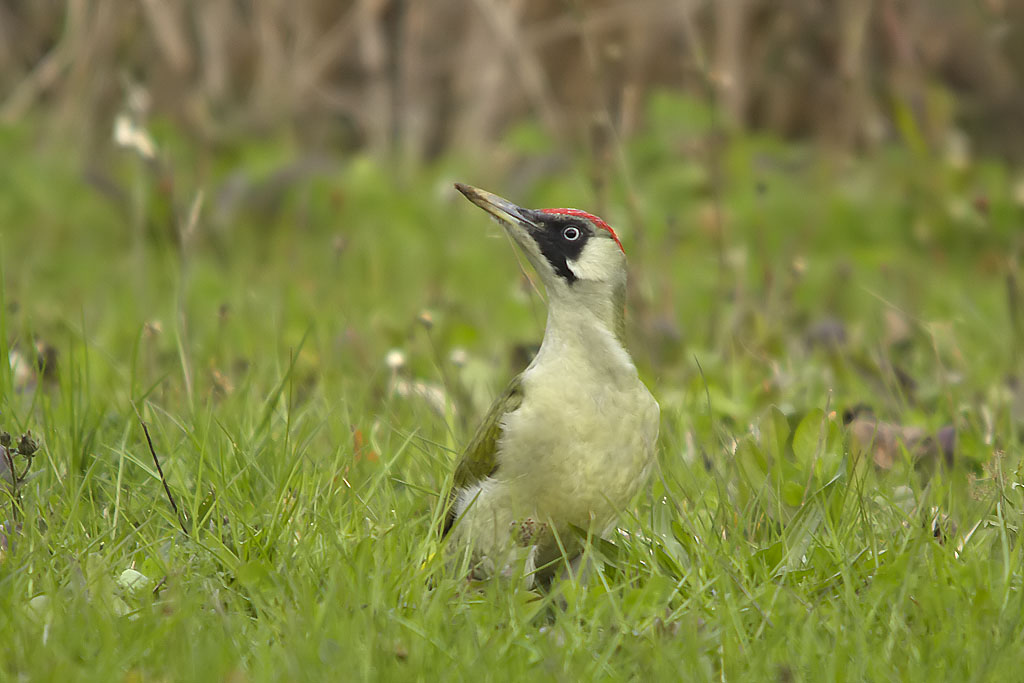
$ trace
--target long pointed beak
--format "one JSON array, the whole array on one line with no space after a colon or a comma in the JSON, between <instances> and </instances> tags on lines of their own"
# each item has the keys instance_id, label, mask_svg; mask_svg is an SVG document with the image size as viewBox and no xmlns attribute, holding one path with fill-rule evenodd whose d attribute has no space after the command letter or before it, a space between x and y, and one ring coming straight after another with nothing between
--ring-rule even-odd
<instances>
[{"instance_id":1,"label":"long pointed beak","mask_svg":"<svg viewBox=\"0 0 1024 683\"><path fill-rule=\"evenodd\" d=\"M535 229L539 226L530 216L531 211L518 206L499 196L481 189L461 183L455 183L455 187L469 200L476 205L489 213L500 221L510 226L517 226L521 228Z\"/></svg>"}]
</instances>

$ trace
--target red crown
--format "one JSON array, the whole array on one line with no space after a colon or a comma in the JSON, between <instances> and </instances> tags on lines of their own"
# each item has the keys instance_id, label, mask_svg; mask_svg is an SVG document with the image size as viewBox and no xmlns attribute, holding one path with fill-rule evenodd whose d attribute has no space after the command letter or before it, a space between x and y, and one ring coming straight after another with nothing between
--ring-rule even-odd
<instances>
[{"instance_id":1,"label":"red crown","mask_svg":"<svg viewBox=\"0 0 1024 683\"><path fill-rule=\"evenodd\" d=\"M598 227L607 231L624 254L624 249L620 240L615 232L606 222L590 213L578 209L566 208L554 208L552 209L542 209L542 213L553 214L568 215L583 218L588 220Z\"/></svg>"}]
</instances>

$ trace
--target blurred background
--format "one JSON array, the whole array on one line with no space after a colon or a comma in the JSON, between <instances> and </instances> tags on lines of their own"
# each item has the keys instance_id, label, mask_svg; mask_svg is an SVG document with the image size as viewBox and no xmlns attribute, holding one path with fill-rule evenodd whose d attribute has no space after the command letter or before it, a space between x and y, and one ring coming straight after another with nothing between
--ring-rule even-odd
<instances>
[{"instance_id":1,"label":"blurred background","mask_svg":"<svg viewBox=\"0 0 1024 683\"><path fill-rule=\"evenodd\" d=\"M864 1L676 0L484 0L301 2L45 0L0 5L0 117L8 144L43 154L55 148L64 161L77 163L80 182L123 209L131 194L115 167L126 148L150 161L156 200L166 200L168 226L150 226L178 241L195 192L203 189L206 219L224 227L243 209L275 207L287 192L353 158L370 159L390 178L402 178L447 158L522 192L582 161L590 204L603 209L610 186L623 183L637 224L640 170L646 164L676 165L677 197L760 180L766 168L807 162L760 151L750 155L753 173L741 178L728 166L730 144L739 138L767 140L840 162L906 148L917 162L941 162L963 171L979 156L1017 170L1024 154L1022 70L1024 3L1013 0ZM918 177L912 191L946 193L948 182ZM968 204L991 201L990 188L965 197ZM922 235L937 227L917 225Z\"/></svg>"},{"instance_id":2,"label":"blurred background","mask_svg":"<svg viewBox=\"0 0 1024 683\"><path fill-rule=\"evenodd\" d=\"M671 91L717 107L723 132L765 131L785 139L811 141L848 152L862 152L909 138L936 150L954 147L1015 161L1024 154L1020 118L1024 100L1020 85L1024 56L1020 30L1024 4L1016 1L811 0L702 2L698 0L439 0L429 3L389 0L270 2L158 0L42 0L4 3L0 10L0 119L7 125L31 118L52 132L70 133L93 154L107 145L114 118L138 89L137 112L172 125L184 140L214 152L250 137L291 133L301 149L337 155L363 151L417 165L454 150L486 154L518 123L531 121L561 150L602 146L608 134L628 139L646 126L645 108L654 92Z\"/></svg>"}]
</instances>

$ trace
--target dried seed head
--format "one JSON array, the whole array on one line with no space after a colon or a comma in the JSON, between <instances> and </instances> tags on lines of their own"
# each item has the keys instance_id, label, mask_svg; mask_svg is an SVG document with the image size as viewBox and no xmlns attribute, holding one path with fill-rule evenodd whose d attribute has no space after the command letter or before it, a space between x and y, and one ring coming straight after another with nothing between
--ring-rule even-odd
<instances>
[{"instance_id":1,"label":"dried seed head","mask_svg":"<svg viewBox=\"0 0 1024 683\"><path fill-rule=\"evenodd\" d=\"M30 457L33 456L39 447L37 442L31 438L31 433L29 432L23 434L18 443L17 450L20 454L26 457Z\"/></svg>"},{"instance_id":2,"label":"dried seed head","mask_svg":"<svg viewBox=\"0 0 1024 683\"><path fill-rule=\"evenodd\" d=\"M144 332L147 338L154 338L158 336L162 333L162 323L158 320L154 320L150 321L147 321L144 326Z\"/></svg>"}]
</instances>

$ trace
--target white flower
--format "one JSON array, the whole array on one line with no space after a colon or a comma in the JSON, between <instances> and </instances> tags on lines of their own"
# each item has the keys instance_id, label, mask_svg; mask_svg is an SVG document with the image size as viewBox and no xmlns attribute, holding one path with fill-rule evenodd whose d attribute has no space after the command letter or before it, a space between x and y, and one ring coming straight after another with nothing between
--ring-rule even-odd
<instances>
[{"instance_id":1,"label":"white flower","mask_svg":"<svg viewBox=\"0 0 1024 683\"><path fill-rule=\"evenodd\" d=\"M156 159L156 148L155 144L147 131L136 124L132 118L125 114L119 114L115 120L113 135L114 142L121 147L133 150L146 160Z\"/></svg>"},{"instance_id":2,"label":"white flower","mask_svg":"<svg viewBox=\"0 0 1024 683\"><path fill-rule=\"evenodd\" d=\"M405 366L406 362L405 354L400 349L392 349L387 354L385 360L388 367L393 370L398 370Z\"/></svg>"}]
</instances>

